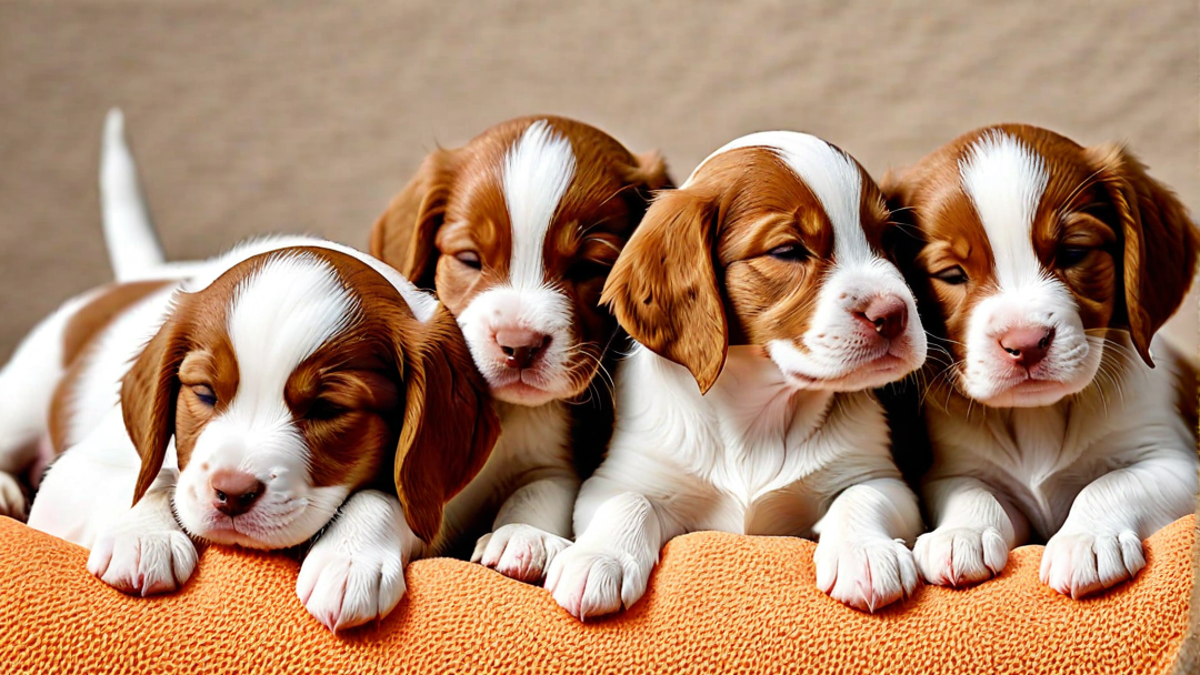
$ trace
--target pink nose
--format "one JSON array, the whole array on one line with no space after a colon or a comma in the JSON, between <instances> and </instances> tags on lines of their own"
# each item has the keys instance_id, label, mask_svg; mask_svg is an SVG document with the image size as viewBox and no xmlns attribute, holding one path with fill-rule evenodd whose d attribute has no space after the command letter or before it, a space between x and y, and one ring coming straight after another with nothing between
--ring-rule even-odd
<instances>
[{"instance_id":1,"label":"pink nose","mask_svg":"<svg viewBox=\"0 0 1200 675\"><path fill-rule=\"evenodd\" d=\"M505 355L507 368L524 369L531 367L544 351L550 340L549 336L538 332L521 329L505 329L495 332L495 341Z\"/></svg>"},{"instance_id":2,"label":"pink nose","mask_svg":"<svg viewBox=\"0 0 1200 675\"><path fill-rule=\"evenodd\" d=\"M1048 352L1053 340L1055 332L1053 328L1037 327L1021 327L1008 331L999 337L998 343L1015 363L1027 369L1031 368L1041 362Z\"/></svg>"},{"instance_id":3,"label":"pink nose","mask_svg":"<svg viewBox=\"0 0 1200 675\"><path fill-rule=\"evenodd\" d=\"M856 317L869 326L883 339L892 340L901 335L907 327L908 309L903 300L898 297L889 295L875 297L868 304L865 309L855 313Z\"/></svg>"},{"instance_id":4,"label":"pink nose","mask_svg":"<svg viewBox=\"0 0 1200 675\"><path fill-rule=\"evenodd\" d=\"M215 510L232 517L247 513L266 487L254 476L244 472L225 470L219 470L212 475L210 482L210 486L214 494L212 505Z\"/></svg>"}]
</instances>

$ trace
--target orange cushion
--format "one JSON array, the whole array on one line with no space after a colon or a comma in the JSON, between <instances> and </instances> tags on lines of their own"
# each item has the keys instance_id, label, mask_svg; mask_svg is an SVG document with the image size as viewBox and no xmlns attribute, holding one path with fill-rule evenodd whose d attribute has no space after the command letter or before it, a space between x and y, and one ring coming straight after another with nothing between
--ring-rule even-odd
<instances>
[{"instance_id":1,"label":"orange cushion","mask_svg":"<svg viewBox=\"0 0 1200 675\"><path fill-rule=\"evenodd\" d=\"M629 613L582 625L562 611L543 589L509 580L482 567L448 559L421 560L408 567L408 596L382 624L332 636L303 610L294 592L298 563L282 555L212 547L203 553L197 574L180 593L148 599L125 597L85 572L85 550L0 517L0 672L39 672L56 663L72 671L215 673L282 672L329 673L394 672L750 672L784 670L812 673L1159 673L1169 670L1187 625L1194 517L1189 515L1148 539L1147 565L1135 582L1083 602L1063 598L1037 581L1042 547L1018 547L1001 577L968 590L922 587L910 601L871 616L846 608L815 590L811 541L698 532L672 540L644 598Z\"/></svg>"}]
</instances>

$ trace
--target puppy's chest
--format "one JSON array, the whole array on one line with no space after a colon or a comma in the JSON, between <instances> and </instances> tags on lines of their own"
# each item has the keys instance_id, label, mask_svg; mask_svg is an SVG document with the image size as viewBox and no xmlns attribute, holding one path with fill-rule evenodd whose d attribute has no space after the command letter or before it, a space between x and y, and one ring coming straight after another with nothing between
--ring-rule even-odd
<instances>
[{"instance_id":1,"label":"puppy's chest","mask_svg":"<svg viewBox=\"0 0 1200 675\"><path fill-rule=\"evenodd\" d=\"M1029 519L1034 529L1045 537L1052 535L1064 521L1076 496L1085 486L1111 469L1117 458L1107 451L1103 440L1111 434L1104 419L1072 417L1068 409L1041 409L1011 410L1009 414L989 421L991 433L985 444L991 448L988 460L995 470L990 482L997 482L1006 490Z\"/></svg>"},{"instance_id":2,"label":"puppy's chest","mask_svg":"<svg viewBox=\"0 0 1200 675\"><path fill-rule=\"evenodd\" d=\"M493 450L484 466L471 483L448 503L445 513L448 524L457 531L464 531L485 520L489 524L503 501L517 488L540 478L543 473L556 473L573 466L569 446L570 415L564 404L556 401L542 406L532 407L496 404L502 426L501 433Z\"/></svg>"},{"instance_id":3,"label":"puppy's chest","mask_svg":"<svg viewBox=\"0 0 1200 675\"><path fill-rule=\"evenodd\" d=\"M747 426L728 419L722 420L720 432L723 447L714 454L711 470L705 477L713 492L712 507L699 517L699 528L757 535L787 535L810 536L812 526L820 517L836 479L840 449L824 424L839 425L841 420L826 420L829 404L814 407L798 406L770 422Z\"/></svg>"}]
</instances>

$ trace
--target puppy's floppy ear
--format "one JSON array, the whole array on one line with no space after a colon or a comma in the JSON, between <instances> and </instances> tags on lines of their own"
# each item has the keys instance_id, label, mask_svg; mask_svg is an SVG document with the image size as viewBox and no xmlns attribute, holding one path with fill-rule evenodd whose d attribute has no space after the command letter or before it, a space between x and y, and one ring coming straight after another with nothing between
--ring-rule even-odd
<instances>
[{"instance_id":1,"label":"puppy's floppy ear","mask_svg":"<svg viewBox=\"0 0 1200 675\"><path fill-rule=\"evenodd\" d=\"M454 165L454 151L438 149L426 157L417 173L408 184L393 200L372 228L370 240L370 253L398 270L419 287L432 288L438 255L434 245L436 234L442 223Z\"/></svg>"},{"instance_id":2,"label":"puppy's floppy ear","mask_svg":"<svg viewBox=\"0 0 1200 675\"><path fill-rule=\"evenodd\" d=\"M120 398L124 424L141 458L141 465L134 493L134 505L142 498L161 470L169 441L174 434L177 402L180 387L178 372L181 363L188 351L187 328L176 318L180 313L176 311L147 344L122 380Z\"/></svg>"},{"instance_id":3,"label":"puppy's floppy ear","mask_svg":"<svg viewBox=\"0 0 1200 675\"><path fill-rule=\"evenodd\" d=\"M435 315L426 323L408 322L413 331L397 335L398 349L402 351L406 392L404 417L395 457L395 485L409 525L415 534L425 542L432 543L440 530L444 505L472 480L487 460L499 434L499 421L493 409L486 381L477 371L464 338L454 318L444 306L439 305Z\"/></svg>"},{"instance_id":4,"label":"puppy's floppy ear","mask_svg":"<svg viewBox=\"0 0 1200 675\"><path fill-rule=\"evenodd\" d=\"M612 309L620 325L637 341L661 356L689 368L703 394L712 387L724 366L728 344L728 328L722 299L719 289L714 248L717 233L719 205L714 201L685 188L661 193L653 203L609 274L600 301Z\"/></svg>"},{"instance_id":5,"label":"puppy's floppy ear","mask_svg":"<svg viewBox=\"0 0 1200 675\"><path fill-rule=\"evenodd\" d=\"M1149 350L1151 340L1156 332L1179 307L1191 284L1196 264L1198 237L1196 228L1183 205L1171 190L1148 175L1143 164L1119 144L1107 144L1084 150L1108 193L1117 213L1124 239L1123 276L1125 308L1133 344L1145 362L1153 368Z\"/></svg>"}]
</instances>

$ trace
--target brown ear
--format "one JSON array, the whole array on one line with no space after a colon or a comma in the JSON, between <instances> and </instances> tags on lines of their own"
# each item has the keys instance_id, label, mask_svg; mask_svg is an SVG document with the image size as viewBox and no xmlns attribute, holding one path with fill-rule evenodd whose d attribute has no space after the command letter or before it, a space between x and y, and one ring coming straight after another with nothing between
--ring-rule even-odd
<instances>
[{"instance_id":1,"label":"brown ear","mask_svg":"<svg viewBox=\"0 0 1200 675\"><path fill-rule=\"evenodd\" d=\"M425 542L432 543L440 530L444 505L474 478L488 458L500 431L499 421L492 407L486 382L476 369L468 348L454 317L440 304L435 316L418 328L421 334L398 337L404 352L406 395L404 418L395 458L395 485L409 525L415 534Z\"/></svg>"},{"instance_id":2,"label":"brown ear","mask_svg":"<svg viewBox=\"0 0 1200 675\"><path fill-rule=\"evenodd\" d=\"M370 254L395 268L421 288L432 288L438 254L434 245L436 234L442 223L452 170L453 152L439 149L426 157L417 173L404 189L396 196L372 228L370 240Z\"/></svg>"},{"instance_id":3,"label":"brown ear","mask_svg":"<svg viewBox=\"0 0 1200 675\"><path fill-rule=\"evenodd\" d=\"M1153 368L1149 350L1152 337L1179 307L1191 284L1195 270L1198 238L1196 229L1185 208L1171 190L1148 175L1145 166L1122 146L1106 144L1086 150L1116 209L1124 239L1124 284L1125 308L1133 344L1145 362Z\"/></svg>"},{"instance_id":4,"label":"brown ear","mask_svg":"<svg viewBox=\"0 0 1200 675\"><path fill-rule=\"evenodd\" d=\"M179 392L178 368L187 352L185 331L173 317L167 321L147 344L122 380L120 400L125 427L141 458L141 465L134 492L134 505L142 498L161 470L168 444L174 433L177 400Z\"/></svg>"},{"instance_id":5,"label":"brown ear","mask_svg":"<svg viewBox=\"0 0 1200 675\"><path fill-rule=\"evenodd\" d=\"M648 210L644 219L630 239L607 278L600 302L612 309L620 325L637 341L661 356L689 368L703 394L710 389L723 369L728 345L728 328L717 279L714 248L717 231L718 207L715 202L684 189L661 193Z\"/></svg>"}]
</instances>

